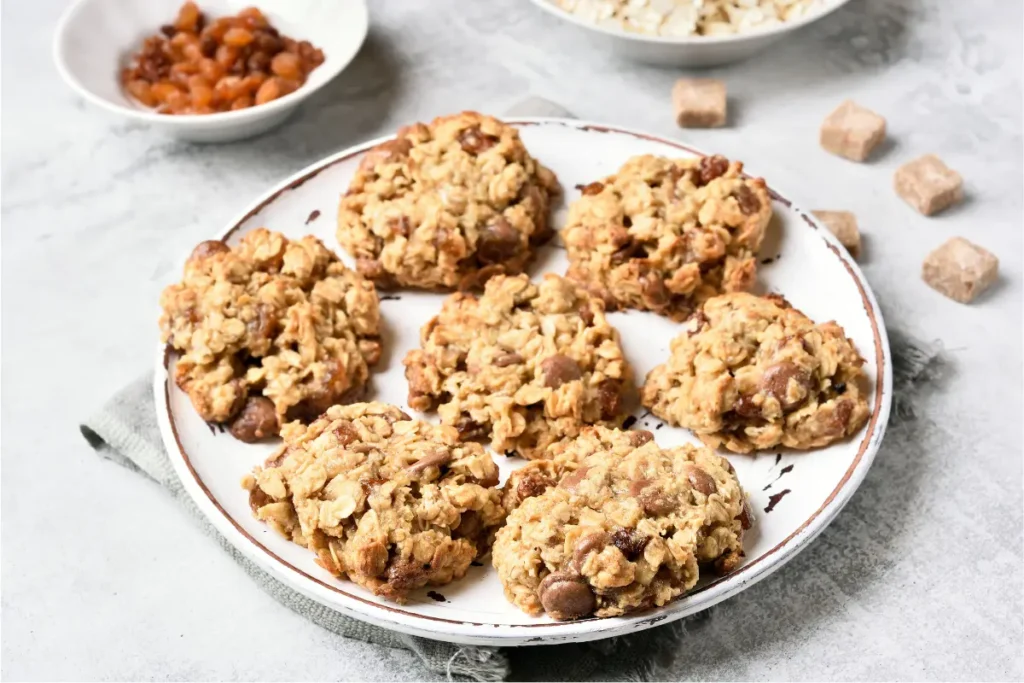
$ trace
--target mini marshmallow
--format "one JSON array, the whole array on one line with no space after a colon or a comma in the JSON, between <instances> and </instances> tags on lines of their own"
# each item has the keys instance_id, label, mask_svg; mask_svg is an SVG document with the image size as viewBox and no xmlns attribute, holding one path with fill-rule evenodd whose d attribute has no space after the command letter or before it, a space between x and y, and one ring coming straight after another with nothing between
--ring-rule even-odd
<instances>
[{"instance_id":1,"label":"mini marshmallow","mask_svg":"<svg viewBox=\"0 0 1024 683\"><path fill-rule=\"evenodd\" d=\"M675 83L672 93L672 101L677 124L681 127L692 128L717 127L725 125L727 110L726 86L723 81L714 79L680 79Z\"/></svg>"},{"instance_id":2,"label":"mini marshmallow","mask_svg":"<svg viewBox=\"0 0 1024 683\"><path fill-rule=\"evenodd\" d=\"M850 160L863 162L884 138L886 131L886 122L883 117L855 103L851 99L844 102L825 119L820 129L820 144L827 151Z\"/></svg>"},{"instance_id":3,"label":"mini marshmallow","mask_svg":"<svg viewBox=\"0 0 1024 683\"><path fill-rule=\"evenodd\" d=\"M998 277L998 257L981 247L958 236L949 240L928 255L923 264L922 271L922 279L935 290L960 303L969 303L992 285Z\"/></svg>"},{"instance_id":4,"label":"mini marshmallow","mask_svg":"<svg viewBox=\"0 0 1024 683\"><path fill-rule=\"evenodd\" d=\"M963 200L962 177L955 171L949 168L935 155L929 154L907 163L897 169L894 178L894 187L898 195L922 214L928 216L935 214Z\"/></svg>"}]
</instances>

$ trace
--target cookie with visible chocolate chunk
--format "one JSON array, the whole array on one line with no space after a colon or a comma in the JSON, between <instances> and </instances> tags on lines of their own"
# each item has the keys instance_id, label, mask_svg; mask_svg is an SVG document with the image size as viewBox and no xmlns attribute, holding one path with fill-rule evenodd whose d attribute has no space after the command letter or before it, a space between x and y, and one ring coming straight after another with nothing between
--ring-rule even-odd
<instances>
[{"instance_id":1,"label":"cookie with visible chocolate chunk","mask_svg":"<svg viewBox=\"0 0 1024 683\"><path fill-rule=\"evenodd\" d=\"M710 299L688 320L685 331L672 341L670 359L649 372L641 392L641 402L660 418L694 431L708 445L742 453L781 446L802 449L819 448L851 435L861 428L869 416L863 360L836 322L816 324L777 295L761 297L745 293L733 293Z\"/></svg>"},{"instance_id":2,"label":"cookie with visible chocolate chunk","mask_svg":"<svg viewBox=\"0 0 1024 683\"><path fill-rule=\"evenodd\" d=\"M348 268L314 236L291 241L281 234L261 228L246 234L234 248L220 241L206 241L197 246L186 263L182 280L162 291L160 324L163 341L181 353L174 368L175 379L204 421L227 424L234 437L250 443L277 434L281 424L296 419L308 422L333 404L352 399L368 382L369 370L381 357L379 301L372 283Z\"/></svg>"},{"instance_id":3,"label":"cookie with visible chocolate chunk","mask_svg":"<svg viewBox=\"0 0 1024 683\"><path fill-rule=\"evenodd\" d=\"M667 449L659 448L650 431L627 431L592 426L577 437L551 447L549 460L535 461L513 473L506 485L506 502L517 499L496 538L491 556L508 600L530 614L546 613L554 619L572 619L590 616L607 617L663 605L684 594L696 584L701 572L726 573L742 561L742 538L751 521L742 490L729 462L707 449L688 445ZM523 497L524 483L530 494Z\"/></svg>"},{"instance_id":4,"label":"cookie with visible chocolate chunk","mask_svg":"<svg viewBox=\"0 0 1024 683\"><path fill-rule=\"evenodd\" d=\"M701 302L722 292L745 291L753 285L757 268L756 256L772 214L771 199L763 180L743 177L741 164L719 156L679 159L646 155L630 158L616 174L582 187L582 196L570 206L567 226L562 232L570 263L567 275L607 302L608 309L633 308L648 310L682 321Z\"/></svg>"},{"instance_id":5,"label":"cookie with visible chocolate chunk","mask_svg":"<svg viewBox=\"0 0 1024 683\"><path fill-rule=\"evenodd\" d=\"M455 429L414 420L398 408L381 402L334 406L307 427L292 422L283 429L284 444L265 464L243 479L254 515L290 540L315 552L317 563L334 575L348 579L389 600L404 602L410 591L428 585L443 585L463 576L474 559L486 553L497 527L505 520L498 483L498 468L480 444L461 442Z\"/></svg>"},{"instance_id":6,"label":"cookie with visible chocolate chunk","mask_svg":"<svg viewBox=\"0 0 1024 683\"><path fill-rule=\"evenodd\" d=\"M537 247L553 235L548 220L550 199L559 191L555 175L529 155L515 128L493 118L470 111L402 128L397 137L368 150L339 205L337 236L340 244L356 259L358 270L381 286L403 286L435 290L476 288L494 273L521 273Z\"/></svg>"},{"instance_id":7,"label":"cookie with visible chocolate chunk","mask_svg":"<svg viewBox=\"0 0 1024 683\"><path fill-rule=\"evenodd\" d=\"M618 332L606 321L602 303L565 278L550 273L539 283L532 283L527 276L497 276L489 280L481 296L462 292L451 295L445 302L440 313L422 327L421 348L410 351L404 361L409 387L408 405L417 410L437 410L443 423L455 426L465 438L486 438L498 453L515 453L530 459L542 456L547 447L562 438L576 436L585 425L619 421L625 412L625 399L631 390L632 373L622 351Z\"/></svg>"}]
</instances>

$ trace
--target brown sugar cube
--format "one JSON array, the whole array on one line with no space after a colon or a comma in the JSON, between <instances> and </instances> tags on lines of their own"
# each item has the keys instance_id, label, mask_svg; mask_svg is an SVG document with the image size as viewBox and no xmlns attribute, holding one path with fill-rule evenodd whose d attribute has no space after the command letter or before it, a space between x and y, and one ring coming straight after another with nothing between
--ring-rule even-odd
<instances>
[{"instance_id":1,"label":"brown sugar cube","mask_svg":"<svg viewBox=\"0 0 1024 683\"><path fill-rule=\"evenodd\" d=\"M675 83L672 93L672 100L677 124L681 127L690 127L694 128L723 126L726 121L727 106L726 89L724 82L714 79L680 79Z\"/></svg>"},{"instance_id":2,"label":"brown sugar cube","mask_svg":"<svg viewBox=\"0 0 1024 683\"><path fill-rule=\"evenodd\" d=\"M963 200L962 178L959 173L948 168L936 155L929 154L907 163L897 169L894 178L894 186L897 193L909 204L922 214L928 216L935 214Z\"/></svg>"},{"instance_id":3,"label":"brown sugar cube","mask_svg":"<svg viewBox=\"0 0 1024 683\"><path fill-rule=\"evenodd\" d=\"M960 303L969 303L993 284L998 276L998 259L994 254L960 237L956 237L949 240L928 255L923 264L922 271L922 279L935 290Z\"/></svg>"},{"instance_id":4,"label":"brown sugar cube","mask_svg":"<svg viewBox=\"0 0 1024 683\"><path fill-rule=\"evenodd\" d=\"M861 239L855 215L847 211L836 211L818 210L812 212L836 237L854 259L860 257Z\"/></svg>"},{"instance_id":5,"label":"brown sugar cube","mask_svg":"<svg viewBox=\"0 0 1024 683\"><path fill-rule=\"evenodd\" d=\"M820 132L820 144L827 151L853 161L864 161L878 144L885 138L886 122L883 117L855 103L848 99L829 115L822 124Z\"/></svg>"}]
</instances>

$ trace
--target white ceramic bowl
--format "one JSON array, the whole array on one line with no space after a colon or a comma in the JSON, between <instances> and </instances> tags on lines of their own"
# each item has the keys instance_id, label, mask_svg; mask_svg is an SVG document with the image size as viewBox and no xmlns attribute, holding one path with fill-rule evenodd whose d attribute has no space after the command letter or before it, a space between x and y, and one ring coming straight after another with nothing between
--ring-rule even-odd
<instances>
[{"instance_id":1,"label":"white ceramic bowl","mask_svg":"<svg viewBox=\"0 0 1024 683\"><path fill-rule=\"evenodd\" d=\"M531 0L540 8L587 31L597 41L611 52L632 60L661 66L707 67L719 66L747 59L801 27L820 19L845 4L850 0L827 0L824 7L799 19L768 28L735 35L670 37L649 35L603 27L585 20L562 9L551 0Z\"/></svg>"},{"instance_id":2,"label":"white ceramic bowl","mask_svg":"<svg viewBox=\"0 0 1024 683\"><path fill-rule=\"evenodd\" d=\"M197 142L226 142L260 134L281 123L311 94L325 85L351 62L364 41L368 28L368 14L365 0L199 0L200 9L211 18L233 14L248 6L257 5L282 33L298 40L308 40L323 51L325 60L295 92L268 103L237 111L193 116L160 114L132 100L120 84L120 73L146 37L157 33L160 26L172 22L183 0L75 0L58 22L54 43L54 56L59 73L77 93L90 102L118 115L151 125L176 138Z\"/></svg>"}]
</instances>

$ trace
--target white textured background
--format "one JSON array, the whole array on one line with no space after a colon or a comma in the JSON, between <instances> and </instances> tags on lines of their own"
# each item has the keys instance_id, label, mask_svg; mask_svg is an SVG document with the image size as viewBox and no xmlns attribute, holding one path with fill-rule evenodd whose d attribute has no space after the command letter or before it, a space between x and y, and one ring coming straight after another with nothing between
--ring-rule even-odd
<instances>
[{"instance_id":1,"label":"white textured background","mask_svg":"<svg viewBox=\"0 0 1024 683\"><path fill-rule=\"evenodd\" d=\"M152 483L97 458L78 434L77 423L151 362L158 291L175 276L170 265L272 183L329 153L419 119L467 107L499 112L530 93L557 100L578 115L682 137L700 147L740 158L807 208L853 209L866 236L865 270L894 328L947 348L946 376L915 401L921 420L890 435L860 492L820 540L784 569L688 627L688 637L658 655L658 675L671 678L874 679L1018 679L1022 678L1022 150L1021 123L1022 3L1018 0L858 0L752 62L711 72L729 82L732 126L725 130L680 132L673 127L668 94L676 73L617 62L524 0L373 0L371 36L356 62L282 129L257 140L226 146L193 146L168 140L89 108L60 83L50 58L52 32L63 1L21 0L2 4L2 674L5 679L381 678L381 659L370 646L352 645L340 656L337 638L305 622L264 595ZM928 251L953 235L963 235L1000 255L1002 280L985 298L969 308L944 299L919 281L920 262ZM925 220L893 195L890 178L898 163L934 151L965 177L968 201L941 217ZM888 118L891 143L878 160L861 166L827 155L815 143L820 119L849 96ZM524 650L512 654L514 677L569 676L573 670L546 667L590 654ZM611 656L591 675L608 680L629 675L631 656ZM393 653L393 678L425 677L408 654Z\"/></svg>"}]
</instances>

